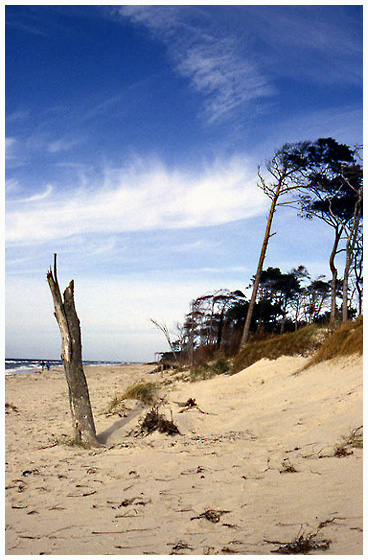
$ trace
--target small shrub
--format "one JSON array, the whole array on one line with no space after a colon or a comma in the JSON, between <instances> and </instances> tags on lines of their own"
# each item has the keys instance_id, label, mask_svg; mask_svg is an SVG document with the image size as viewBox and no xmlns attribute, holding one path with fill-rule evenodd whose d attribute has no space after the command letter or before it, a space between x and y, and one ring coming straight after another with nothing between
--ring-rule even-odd
<instances>
[{"instance_id":1,"label":"small shrub","mask_svg":"<svg viewBox=\"0 0 368 560\"><path fill-rule=\"evenodd\" d=\"M226 373L231 369L231 365L230 361L224 358L219 358L213 365L212 367L213 371L217 374L222 374Z\"/></svg>"},{"instance_id":2,"label":"small shrub","mask_svg":"<svg viewBox=\"0 0 368 560\"><path fill-rule=\"evenodd\" d=\"M191 382L209 379L217 375L227 373L231 369L231 365L230 361L224 358L218 358L215 362L202 364L192 369L186 379Z\"/></svg>"},{"instance_id":3,"label":"small shrub","mask_svg":"<svg viewBox=\"0 0 368 560\"><path fill-rule=\"evenodd\" d=\"M193 382L208 379L215 376L216 374L215 372L211 370L210 366L207 364L203 364L198 366L197 366L192 369L191 370L188 377L187 376L188 381Z\"/></svg>"}]
</instances>

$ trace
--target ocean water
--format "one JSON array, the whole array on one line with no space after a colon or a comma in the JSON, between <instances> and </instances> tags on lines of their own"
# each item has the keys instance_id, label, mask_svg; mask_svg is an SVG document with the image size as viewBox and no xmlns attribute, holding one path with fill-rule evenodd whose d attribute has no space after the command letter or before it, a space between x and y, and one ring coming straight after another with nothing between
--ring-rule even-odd
<instances>
[{"instance_id":1,"label":"ocean water","mask_svg":"<svg viewBox=\"0 0 368 560\"><path fill-rule=\"evenodd\" d=\"M48 361L51 368L57 366L62 366L63 364L62 360L55 360L33 359L5 359L5 374L17 374L39 372L43 371L40 363ZM117 362L95 361L83 361L83 365L118 365L126 362Z\"/></svg>"}]
</instances>

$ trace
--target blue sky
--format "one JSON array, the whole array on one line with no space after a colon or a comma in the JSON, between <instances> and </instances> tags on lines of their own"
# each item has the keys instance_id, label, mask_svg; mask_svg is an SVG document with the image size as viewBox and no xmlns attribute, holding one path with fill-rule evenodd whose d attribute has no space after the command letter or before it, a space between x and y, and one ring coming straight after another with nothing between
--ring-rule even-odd
<instances>
[{"instance_id":1,"label":"blue sky","mask_svg":"<svg viewBox=\"0 0 368 560\"><path fill-rule=\"evenodd\" d=\"M54 358L60 356L60 340L45 274L57 251L60 283L64 288L72 277L76 283L76 304L82 327L84 359L95 360L152 360L156 351L166 350L165 340L148 319L164 320L172 331L182 321L192 299L219 288L244 289L255 271L267 217L268 200L257 186L257 168L285 143L331 136L350 146L362 142L362 5L265 6L261 5L167 6L30 6L7 5L5 14L6 34L6 357ZM333 234L325 224L300 220L292 209L284 208L277 213L266 266L279 266L284 272L303 263L313 275L328 274L328 256Z\"/></svg>"}]
</instances>

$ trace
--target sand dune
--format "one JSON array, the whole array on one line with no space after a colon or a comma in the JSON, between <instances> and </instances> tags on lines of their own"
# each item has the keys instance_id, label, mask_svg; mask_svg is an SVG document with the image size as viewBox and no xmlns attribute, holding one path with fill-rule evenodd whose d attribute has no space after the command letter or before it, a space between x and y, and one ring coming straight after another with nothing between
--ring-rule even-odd
<instances>
[{"instance_id":1,"label":"sand dune","mask_svg":"<svg viewBox=\"0 0 368 560\"><path fill-rule=\"evenodd\" d=\"M181 434L173 436L156 433L145 437L135 437L133 432L148 408L129 400L126 417L106 415L108 404L115 395L138 379L165 381L170 376L148 375L151 365L88 367L86 371L98 434L105 448L88 450L53 443L63 434L70 434L71 426L66 383L63 372L54 368L49 373L7 376L6 383L6 430L6 554L267 554L300 535L319 530L316 539L330 541L328 549L315 552L329 554L362 554L362 449L352 449L352 453L343 457L334 456L335 446L354 429L362 425L362 358L354 358L322 363L298 375L293 375L305 362L305 358L287 358L274 361L263 360L233 376L222 375L210 380L193 383L178 381L167 385L160 391L165 400L162 411L177 424ZM198 405L182 412L182 406L191 397Z\"/></svg>"}]
</instances>

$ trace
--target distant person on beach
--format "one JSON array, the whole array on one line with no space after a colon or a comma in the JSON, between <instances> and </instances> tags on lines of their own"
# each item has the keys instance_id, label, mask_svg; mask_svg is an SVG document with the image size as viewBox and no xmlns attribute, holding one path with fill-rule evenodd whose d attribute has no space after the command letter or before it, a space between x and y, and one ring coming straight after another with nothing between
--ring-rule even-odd
<instances>
[{"instance_id":1,"label":"distant person on beach","mask_svg":"<svg viewBox=\"0 0 368 560\"><path fill-rule=\"evenodd\" d=\"M46 363L47 372L48 371L50 370L50 364L48 360Z\"/></svg>"},{"instance_id":2,"label":"distant person on beach","mask_svg":"<svg viewBox=\"0 0 368 560\"><path fill-rule=\"evenodd\" d=\"M41 370L44 371L45 367L45 363L43 360L41 363Z\"/></svg>"}]
</instances>

